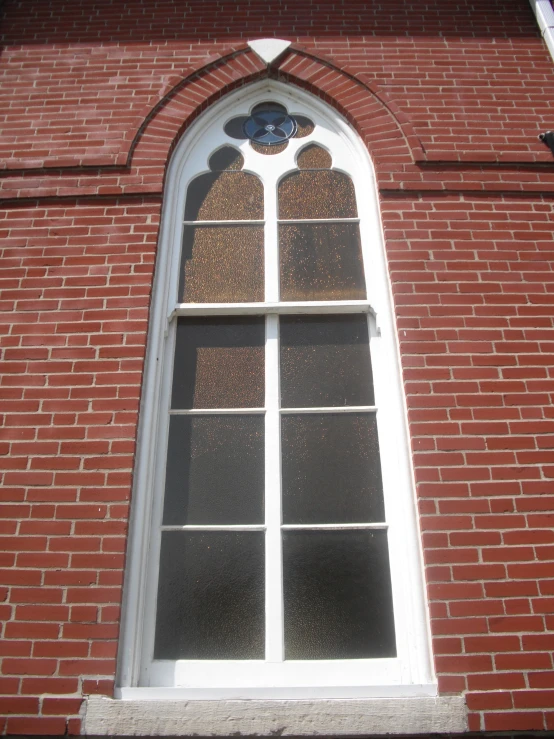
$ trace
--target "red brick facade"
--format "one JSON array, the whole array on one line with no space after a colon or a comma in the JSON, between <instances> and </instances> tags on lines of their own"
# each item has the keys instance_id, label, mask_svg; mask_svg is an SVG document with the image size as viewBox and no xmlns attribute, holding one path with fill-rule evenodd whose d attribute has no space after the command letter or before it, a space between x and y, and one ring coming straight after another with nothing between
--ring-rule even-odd
<instances>
[{"instance_id":1,"label":"red brick facade","mask_svg":"<svg viewBox=\"0 0 554 739\"><path fill-rule=\"evenodd\" d=\"M0 724L7 734L79 734L81 696L93 693L113 694L127 527L149 306L166 167L176 142L199 113L230 90L268 75L320 95L350 121L367 145L376 169L400 344L422 528L435 663L441 694L466 693L471 731L554 730L554 277L553 266L554 158L536 135L554 126L552 63L526 0L404 2L397 0L287 3L77 0L7 0L3 7L4 48L1 56L0 301L2 324L0 399L2 491L0 614L5 623L1 641ZM248 40L273 36L293 41L288 53L269 69L245 46Z\"/></svg>"}]
</instances>

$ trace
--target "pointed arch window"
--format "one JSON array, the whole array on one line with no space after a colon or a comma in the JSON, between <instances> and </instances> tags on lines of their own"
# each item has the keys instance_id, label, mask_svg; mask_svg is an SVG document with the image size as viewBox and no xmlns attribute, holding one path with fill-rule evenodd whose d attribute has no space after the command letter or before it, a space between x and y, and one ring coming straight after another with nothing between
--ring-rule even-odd
<instances>
[{"instance_id":1,"label":"pointed arch window","mask_svg":"<svg viewBox=\"0 0 554 739\"><path fill-rule=\"evenodd\" d=\"M416 527L379 224L369 161L353 131L325 106L275 84L269 89L254 89L231 108L230 101L189 133L170 179L153 319L166 327L151 339L147 388L142 416L141 466L138 470L127 618L121 675L122 695L132 696L134 690L173 688L188 696L285 696L320 695L356 697L415 687L433 693L428 657Z\"/></svg>"}]
</instances>

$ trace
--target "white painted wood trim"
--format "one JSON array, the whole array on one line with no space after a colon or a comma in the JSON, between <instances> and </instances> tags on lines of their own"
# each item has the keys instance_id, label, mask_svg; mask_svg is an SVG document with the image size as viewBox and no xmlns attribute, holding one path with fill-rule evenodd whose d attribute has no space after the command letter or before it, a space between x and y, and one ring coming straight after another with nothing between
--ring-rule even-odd
<instances>
[{"instance_id":1,"label":"white painted wood trim","mask_svg":"<svg viewBox=\"0 0 554 739\"><path fill-rule=\"evenodd\" d=\"M282 408L280 412L283 414L310 414L323 413L327 415L331 415L349 413L376 413L378 409L374 406L348 406L344 407L340 406L333 406L329 407L302 407Z\"/></svg>"},{"instance_id":2,"label":"white painted wood trim","mask_svg":"<svg viewBox=\"0 0 554 739\"><path fill-rule=\"evenodd\" d=\"M87 702L83 730L88 735L109 736L195 736L359 736L393 734L461 733L467 731L467 710L462 696L399 698L377 698L361 700L229 700L223 701L203 700L113 700L98 696L90 696Z\"/></svg>"},{"instance_id":3,"label":"white painted wood trim","mask_svg":"<svg viewBox=\"0 0 554 739\"><path fill-rule=\"evenodd\" d=\"M228 408L224 409L211 408L207 409L169 409L169 416L178 415L200 415L204 416L209 415L261 415L266 412L266 408Z\"/></svg>"},{"instance_id":4,"label":"white painted wood trim","mask_svg":"<svg viewBox=\"0 0 554 739\"><path fill-rule=\"evenodd\" d=\"M179 662L164 664L152 660L158 558L165 463L173 349L176 321L167 322L167 316L223 314L318 313L367 313L371 339L370 348L374 370L378 431L381 445L396 628L399 660L372 660L370 666L340 661L325 666L316 661L305 666L310 675L298 692L294 664L283 665L283 673L294 680L262 688L275 697L283 697L283 691L294 690L294 698L320 696L333 677L335 696L345 697L344 689L354 691L349 697L427 694L436 689L430 653L416 512L406 428L406 414L400 383L397 342L392 318L390 290L384 252L378 202L371 161L361 141L343 119L320 100L282 83L263 81L232 94L201 115L177 147L169 167L156 272L139 433L139 447L133 497L133 517L124 600L123 639L120 651L117 683L127 696L159 686L177 685L173 694L186 701L188 695L181 690L206 691L202 698L225 698L204 679L221 676L213 669L209 676L204 665L194 665L201 679L192 686ZM187 186L192 178L205 170L216 139L241 150L245 159L244 171L263 172L266 191L285 172L295 168L296 153L314 138L314 134L300 140L290 140L288 148L277 157L267 157L220 134L221 120L249 110L255 103L272 98L287 105L292 113L309 114L317 125L317 142L332 152L334 168L341 168L354 178L360 221L361 240L369 300L297 304L275 303L277 295L265 294L270 303L181 306L177 302L183 210ZM255 696L257 688L250 679L251 663L243 662L244 675L250 696ZM270 230L276 230L275 205L272 210ZM276 270L276 262L265 267ZM379 332L374 316L379 315ZM356 686L351 685L356 672Z\"/></svg>"},{"instance_id":5,"label":"white painted wood trim","mask_svg":"<svg viewBox=\"0 0 554 739\"><path fill-rule=\"evenodd\" d=\"M530 4L535 16L545 42L552 58L554 59L554 10L551 4L550 0L530 0Z\"/></svg>"},{"instance_id":6,"label":"white painted wood trim","mask_svg":"<svg viewBox=\"0 0 554 739\"><path fill-rule=\"evenodd\" d=\"M321 524L282 524L282 530L346 530L373 529L386 530L389 526L385 523L380 522L378 523L353 523Z\"/></svg>"},{"instance_id":7,"label":"white painted wood trim","mask_svg":"<svg viewBox=\"0 0 554 739\"><path fill-rule=\"evenodd\" d=\"M281 465L279 405L280 399L279 366L279 323L277 315L267 316L266 323L265 377L265 403L267 409L265 419L265 521L266 525L265 548L265 657L267 663L281 663L284 658L284 610L282 584L281 501Z\"/></svg>"},{"instance_id":8,"label":"white painted wood trim","mask_svg":"<svg viewBox=\"0 0 554 739\"><path fill-rule=\"evenodd\" d=\"M301 302L275 302L253 303L200 303L178 304L169 315L168 320L170 321L176 316L197 316L252 315L258 315L279 314L283 315L318 314L368 313L375 314L369 301L361 300L359 301L323 301ZM272 263L272 259L266 258L266 273ZM274 291L278 291L278 276L276 276L274 284Z\"/></svg>"}]
</instances>

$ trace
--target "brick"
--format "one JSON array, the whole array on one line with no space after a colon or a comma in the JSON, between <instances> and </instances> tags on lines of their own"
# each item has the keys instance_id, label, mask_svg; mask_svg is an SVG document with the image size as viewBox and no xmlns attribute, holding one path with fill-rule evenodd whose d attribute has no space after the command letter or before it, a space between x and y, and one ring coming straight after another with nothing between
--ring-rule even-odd
<instances>
[{"instance_id":1,"label":"brick","mask_svg":"<svg viewBox=\"0 0 554 739\"><path fill-rule=\"evenodd\" d=\"M65 718L59 717L10 717L7 723L7 731L14 734L44 735L61 734L65 734Z\"/></svg>"},{"instance_id":2,"label":"brick","mask_svg":"<svg viewBox=\"0 0 554 739\"><path fill-rule=\"evenodd\" d=\"M510 711L512 712L501 714L489 713L485 714L485 729L488 731L530 731L543 729L544 724L542 714L538 712L520 712Z\"/></svg>"},{"instance_id":3,"label":"brick","mask_svg":"<svg viewBox=\"0 0 554 739\"><path fill-rule=\"evenodd\" d=\"M552 64L526 0L489 3L482 13L465 0L426 4L361 9L353 2L271 7L254 0L250 4L191 3L185 17L178 1L111 4L90 1L54 12L43 3L7 3L5 13L4 97L0 159L9 170L0 182L0 194L9 199L0 213L0 304L2 336L0 455L4 499L0 561L0 616L7 618L2 646L5 668L37 670L4 679L5 696L31 708L0 722L0 733L76 735L81 691L112 694L131 486L150 296L168 156L191 120L212 100L266 74L263 63L241 50L244 39L274 34L309 47L311 57L292 50L273 72L328 100L359 130L375 165L404 377L440 691L468 694L470 731L554 731L552 669L553 527L554 435L553 386L552 157L536 136L536 120L545 120ZM184 79L231 49L229 61ZM386 93L387 105L361 85L361 80ZM52 676L35 673L54 661L58 669ZM158 108L161 94L182 81ZM134 146L131 168L126 165L130 145Z\"/></svg>"}]
</instances>

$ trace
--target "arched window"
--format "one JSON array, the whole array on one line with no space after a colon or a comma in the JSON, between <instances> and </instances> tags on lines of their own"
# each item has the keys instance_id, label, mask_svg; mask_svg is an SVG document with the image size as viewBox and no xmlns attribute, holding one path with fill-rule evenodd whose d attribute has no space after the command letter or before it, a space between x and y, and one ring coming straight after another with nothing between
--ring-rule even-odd
<instances>
[{"instance_id":1,"label":"arched window","mask_svg":"<svg viewBox=\"0 0 554 739\"><path fill-rule=\"evenodd\" d=\"M352 697L434 693L427 642L419 547L402 399L376 195L369 158L357 136L335 112L313 97L267 81L229 97L201 116L177 147L169 172L156 279L141 420L120 678L121 696L157 695L170 688L183 697Z\"/></svg>"}]
</instances>

